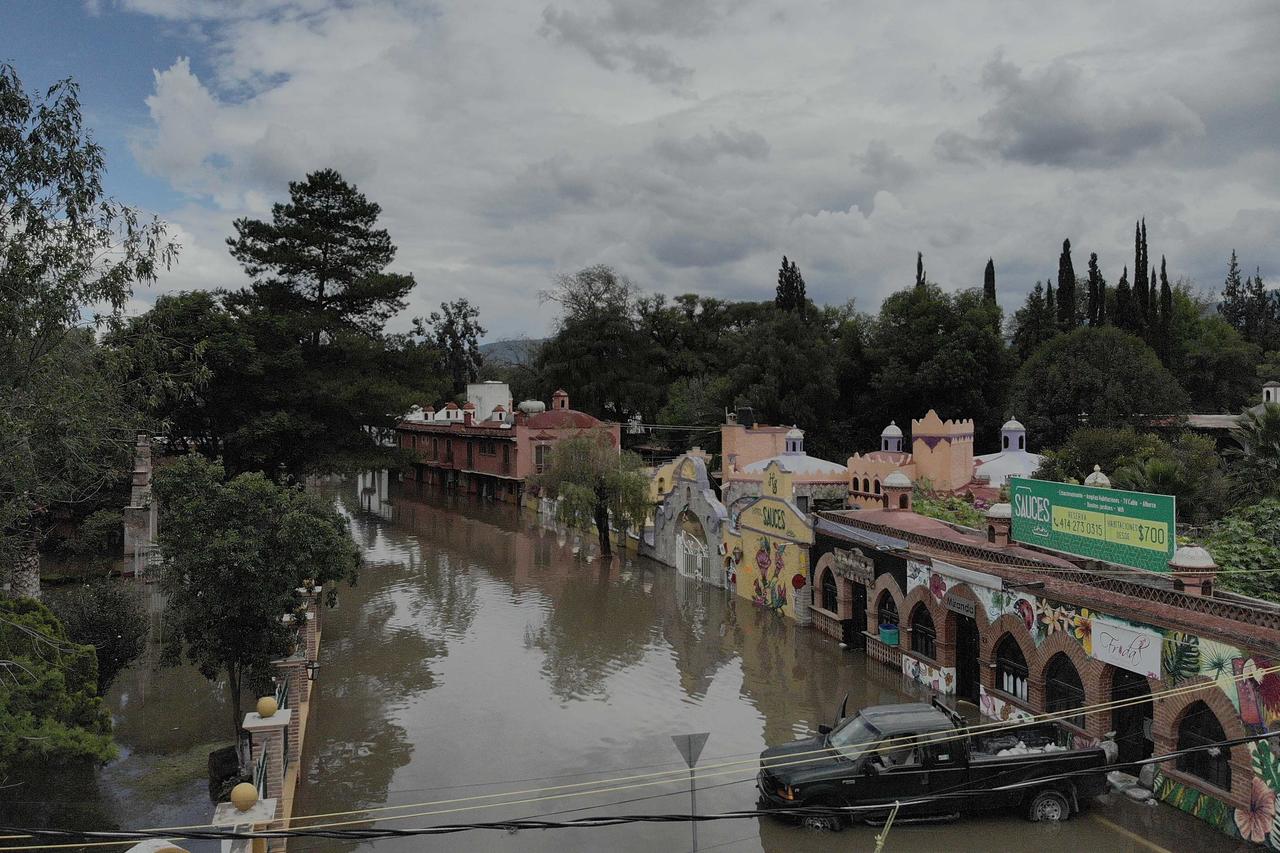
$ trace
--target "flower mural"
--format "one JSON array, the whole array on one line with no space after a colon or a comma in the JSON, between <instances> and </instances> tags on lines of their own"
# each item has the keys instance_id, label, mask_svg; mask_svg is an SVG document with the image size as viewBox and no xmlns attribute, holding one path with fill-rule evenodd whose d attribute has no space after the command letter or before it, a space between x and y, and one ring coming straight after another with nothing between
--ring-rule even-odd
<instances>
[{"instance_id":1,"label":"flower mural","mask_svg":"<svg viewBox=\"0 0 1280 853\"><path fill-rule=\"evenodd\" d=\"M1087 608L1083 608L1071 618L1074 637L1080 641L1086 654L1092 655L1092 628L1093 622L1092 615Z\"/></svg>"},{"instance_id":2,"label":"flower mural","mask_svg":"<svg viewBox=\"0 0 1280 853\"><path fill-rule=\"evenodd\" d=\"M1014 605L1014 609L1022 618L1028 631L1032 629L1035 623L1036 617L1035 609L1031 601L1024 599L1018 599Z\"/></svg>"},{"instance_id":3,"label":"flower mural","mask_svg":"<svg viewBox=\"0 0 1280 853\"><path fill-rule=\"evenodd\" d=\"M1275 815L1276 795L1260 777L1254 776L1251 780L1248 806L1235 809L1235 816L1237 827L1242 837L1258 844L1266 841L1271 829Z\"/></svg>"},{"instance_id":4,"label":"flower mural","mask_svg":"<svg viewBox=\"0 0 1280 853\"><path fill-rule=\"evenodd\" d=\"M930 576L928 585L931 593L936 599L941 600L945 594L947 587L945 579L938 572L932 572Z\"/></svg>"},{"instance_id":5,"label":"flower mural","mask_svg":"<svg viewBox=\"0 0 1280 853\"><path fill-rule=\"evenodd\" d=\"M775 555L771 560L770 551L770 544L767 538L762 537L756 555L756 562L759 572L753 583L753 600L755 604L774 610L780 610L786 606L787 600L786 582L781 578L785 568L784 555L785 543L775 543Z\"/></svg>"}]
</instances>

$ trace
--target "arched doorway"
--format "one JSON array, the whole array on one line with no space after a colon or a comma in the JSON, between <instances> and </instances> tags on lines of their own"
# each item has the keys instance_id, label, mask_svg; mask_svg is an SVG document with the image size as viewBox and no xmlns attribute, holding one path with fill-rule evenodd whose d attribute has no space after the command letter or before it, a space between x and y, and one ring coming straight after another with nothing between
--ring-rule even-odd
<instances>
[{"instance_id":1,"label":"arched doorway","mask_svg":"<svg viewBox=\"0 0 1280 853\"><path fill-rule=\"evenodd\" d=\"M1119 762L1139 761L1152 756L1154 745L1152 733L1153 709L1149 684L1147 677L1116 667L1113 672L1111 692L1111 700L1116 704L1113 708L1112 727L1116 733L1115 740L1119 749Z\"/></svg>"},{"instance_id":2,"label":"arched doorway","mask_svg":"<svg viewBox=\"0 0 1280 853\"><path fill-rule=\"evenodd\" d=\"M691 513L684 511L679 515L679 529L677 534L676 561L677 570L682 576L704 580L708 579L710 568L710 554L701 522Z\"/></svg>"}]
</instances>

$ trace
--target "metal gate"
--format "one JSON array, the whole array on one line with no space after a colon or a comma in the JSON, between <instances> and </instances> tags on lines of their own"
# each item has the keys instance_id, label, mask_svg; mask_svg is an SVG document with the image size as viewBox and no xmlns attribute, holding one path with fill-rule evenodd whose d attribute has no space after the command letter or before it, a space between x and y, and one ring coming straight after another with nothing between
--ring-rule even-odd
<instances>
[{"instance_id":1,"label":"metal gate","mask_svg":"<svg viewBox=\"0 0 1280 853\"><path fill-rule=\"evenodd\" d=\"M686 531L680 530L677 551L677 569L681 575L705 581L709 577L710 563L709 546Z\"/></svg>"}]
</instances>

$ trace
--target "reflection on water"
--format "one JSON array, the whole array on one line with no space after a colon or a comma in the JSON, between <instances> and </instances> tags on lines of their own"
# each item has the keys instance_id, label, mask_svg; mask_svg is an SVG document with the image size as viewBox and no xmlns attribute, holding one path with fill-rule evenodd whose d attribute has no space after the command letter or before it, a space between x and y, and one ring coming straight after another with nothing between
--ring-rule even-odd
<instances>
[{"instance_id":1,"label":"reflection on water","mask_svg":"<svg viewBox=\"0 0 1280 853\"><path fill-rule=\"evenodd\" d=\"M321 669L306 748L299 814L329 813L385 804L433 803L408 810L418 816L390 826L548 815L682 812L688 809L687 779L651 786L652 778L606 781L683 767L669 736L684 732L712 732L700 764L699 809L706 812L752 807L754 765L723 765L754 757L764 746L803 736L831 718L847 691L850 708L913 699L896 674L739 598L679 577L674 571L630 554L608 563L574 551L575 536L546 528L510 506L469 502L374 476L327 487L348 515L368 560L357 589L342 589L340 606L325 617ZM1199 850L1231 849L1230 843L1193 819L1122 801L1061 827L1035 827L1009 814L946 826L895 828L890 850L1010 850L1149 849L1098 820L1124 821L1152 840L1195 837ZM437 839L386 839L371 845L380 850L686 850L692 845L687 824L650 825L551 832L478 832ZM770 850L871 849L875 830L860 827L837 836L815 834L772 820L704 823L699 830L699 849ZM477 795L585 781L610 790L566 798L562 789L522 795L536 801L478 809ZM328 841L315 849L354 849Z\"/></svg>"}]
</instances>

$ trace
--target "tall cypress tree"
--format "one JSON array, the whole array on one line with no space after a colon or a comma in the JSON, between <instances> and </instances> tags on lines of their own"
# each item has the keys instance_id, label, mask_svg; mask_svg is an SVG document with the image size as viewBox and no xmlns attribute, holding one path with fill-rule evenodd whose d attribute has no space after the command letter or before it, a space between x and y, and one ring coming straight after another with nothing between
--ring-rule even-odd
<instances>
[{"instance_id":1,"label":"tall cypress tree","mask_svg":"<svg viewBox=\"0 0 1280 853\"><path fill-rule=\"evenodd\" d=\"M1058 320L1055 292L1052 277L1046 277L1046 283L1045 301L1047 314L1055 324Z\"/></svg>"},{"instance_id":2,"label":"tall cypress tree","mask_svg":"<svg viewBox=\"0 0 1280 853\"><path fill-rule=\"evenodd\" d=\"M1149 295L1148 291L1147 264L1144 223L1135 222L1135 266L1132 297L1133 308L1132 317L1134 324L1130 331L1145 337Z\"/></svg>"},{"instance_id":3,"label":"tall cypress tree","mask_svg":"<svg viewBox=\"0 0 1280 853\"><path fill-rule=\"evenodd\" d=\"M1099 326L1104 324L1106 315L1105 304L1105 283L1100 272L1096 253L1091 253L1089 261L1088 272L1088 323L1092 326Z\"/></svg>"},{"instance_id":4,"label":"tall cypress tree","mask_svg":"<svg viewBox=\"0 0 1280 853\"><path fill-rule=\"evenodd\" d=\"M1260 268L1256 268L1254 277L1245 279L1246 317L1244 334L1247 339L1265 348L1269 342L1274 324L1273 315L1273 304L1260 273Z\"/></svg>"},{"instance_id":5,"label":"tall cypress tree","mask_svg":"<svg viewBox=\"0 0 1280 853\"><path fill-rule=\"evenodd\" d=\"M922 253L918 251L917 260L917 267L915 285L917 287L924 287L926 280L925 270L923 266Z\"/></svg>"},{"instance_id":6,"label":"tall cypress tree","mask_svg":"<svg viewBox=\"0 0 1280 853\"><path fill-rule=\"evenodd\" d=\"M1154 339L1158 334L1159 320L1159 299L1160 291L1155 267L1153 263L1150 267L1150 274L1148 290L1148 307L1146 323L1150 336Z\"/></svg>"},{"instance_id":7,"label":"tall cypress tree","mask_svg":"<svg viewBox=\"0 0 1280 853\"><path fill-rule=\"evenodd\" d=\"M1134 319L1135 305L1130 285L1128 281L1128 269L1126 265L1116 287L1116 315L1113 320L1114 325L1127 331L1134 332Z\"/></svg>"},{"instance_id":8,"label":"tall cypress tree","mask_svg":"<svg viewBox=\"0 0 1280 853\"><path fill-rule=\"evenodd\" d=\"M1060 328L1066 331L1070 331L1079 325L1079 318L1077 313L1075 293L1075 276L1070 251L1070 243L1068 239L1063 241L1063 248L1059 259L1057 301L1057 315Z\"/></svg>"},{"instance_id":9,"label":"tall cypress tree","mask_svg":"<svg viewBox=\"0 0 1280 853\"><path fill-rule=\"evenodd\" d=\"M807 299L804 281L794 261L789 261L784 254L778 274L778 281L775 300L776 305L783 310L788 311L798 310L803 318L806 311Z\"/></svg>"},{"instance_id":10,"label":"tall cypress tree","mask_svg":"<svg viewBox=\"0 0 1280 853\"><path fill-rule=\"evenodd\" d=\"M1160 270L1160 291L1159 330L1160 344L1158 351L1166 365L1170 360L1173 352L1172 329L1173 299L1172 290L1167 275L1165 258L1162 254Z\"/></svg>"},{"instance_id":11,"label":"tall cypress tree","mask_svg":"<svg viewBox=\"0 0 1280 853\"><path fill-rule=\"evenodd\" d=\"M997 300L996 296L995 273L993 259L989 258L984 273L984 300L990 303L995 304Z\"/></svg>"}]
</instances>

